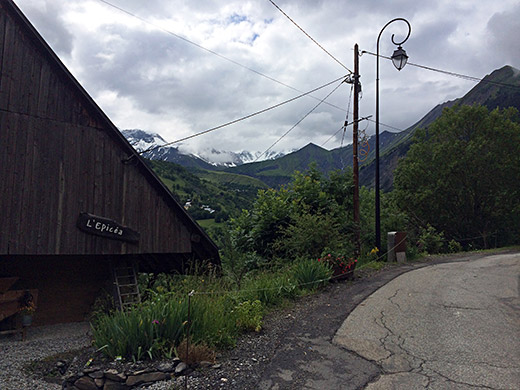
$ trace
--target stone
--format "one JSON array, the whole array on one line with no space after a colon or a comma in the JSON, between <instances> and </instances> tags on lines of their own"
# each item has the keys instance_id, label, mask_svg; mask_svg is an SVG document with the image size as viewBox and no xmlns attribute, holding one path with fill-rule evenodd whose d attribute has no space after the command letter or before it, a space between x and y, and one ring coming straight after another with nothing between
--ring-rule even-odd
<instances>
[{"instance_id":1,"label":"stone","mask_svg":"<svg viewBox=\"0 0 520 390\"><path fill-rule=\"evenodd\" d=\"M214 364L208 361L201 361L199 365L202 368L208 368L212 366Z\"/></svg>"},{"instance_id":2,"label":"stone","mask_svg":"<svg viewBox=\"0 0 520 390\"><path fill-rule=\"evenodd\" d=\"M88 376L93 379L96 379L103 378L104 375L102 371L93 371L95 372L88 373Z\"/></svg>"},{"instance_id":3,"label":"stone","mask_svg":"<svg viewBox=\"0 0 520 390\"><path fill-rule=\"evenodd\" d=\"M215 364L211 367L214 369L218 369L222 368L222 365L220 364Z\"/></svg>"},{"instance_id":4,"label":"stone","mask_svg":"<svg viewBox=\"0 0 520 390\"><path fill-rule=\"evenodd\" d=\"M85 376L80 378L74 382L74 386L80 390L98 390L98 386L95 383L93 379L87 376Z\"/></svg>"},{"instance_id":5,"label":"stone","mask_svg":"<svg viewBox=\"0 0 520 390\"><path fill-rule=\"evenodd\" d=\"M104 385L103 390L125 390L129 389L126 385L120 382L114 381L109 380L107 379Z\"/></svg>"},{"instance_id":6,"label":"stone","mask_svg":"<svg viewBox=\"0 0 520 390\"><path fill-rule=\"evenodd\" d=\"M118 372L116 369L109 369L104 372L104 375L107 379L118 382L124 382L127 378L127 376L123 373Z\"/></svg>"},{"instance_id":7,"label":"stone","mask_svg":"<svg viewBox=\"0 0 520 390\"><path fill-rule=\"evenodd\" d=\"M130 387L135 386L142 384L146 382L153 382L165 380L171 378L167 373L159 372L151 372L138 375L133 375L128 377L126 381L126 385Z\"/></svg>"},{"instance_id":8,"label":"stone","mask_svg":"<svg viewBox=\"0 0 520 390\"><path fill-rule=\"evenodd\" d=\"M66 373L68 367L66 363L66 362L63 361L61 360L56 363L56 367L62 376L63 375Z\"/></svg>"},{"instance_id":9,"label":"stone","mask_svg":"<svg viewBox=\"0 0 520 390\"><path fill-rule=\"evenodd\" d=\"M159 371L166 372L173 372L178 363L179 362L173 363L175 362L163 362L165 363L161 363L157 368Z\"/></svg>"},{"instance_id":10,"label":"stone","mask_svg":"<svg viewBox=\"0 0 520 390\"><path fill-rule=\"evenodd\" d=\"M142 369L134 372L133 375L139 375L150 372L153 370L149 368L144 368L146 369Z\"/></svg>"},{"instance_id":11,"label":"stone","mask_svg":"<svg viewBox=\"0 0 520 390\"><path fill-rule=\"evenodd\" d=\"M399 263L405 263L406 261L406 252L396 252L396 256L398 264Z\"/></svg>"},{"instance_id":12,"label":"stone","mask_svg":"<svg viewBox=\"0 0 520 390\"><path fill-rule=\"evenodd\" d=\"M95 380L94 378L94 383L100 388L102 388L105 382L105 378L96 378Z\"/></svg>"},{"instance_id":13,"label":"stone","mask_svg":"<svg viewBox=\"0 0 520 390\"><path fill-rule=\"evenodd\" d=\"M93 373L93 372L101 370L101 367L95 366L91 366L93 367L88 367L83 369L83 373L86 374Z\"/></svg>"},{"instance_id":14,"label":"stone","mask_svg":"<svg viewBox=\"0 0 520 390\"><path fill-rule=\"evenodd\" d=\"M184 362L180 362L175 369L175 375L180 376L186 369L187 371L188 366Z\"/></svg>"}]
</instances>

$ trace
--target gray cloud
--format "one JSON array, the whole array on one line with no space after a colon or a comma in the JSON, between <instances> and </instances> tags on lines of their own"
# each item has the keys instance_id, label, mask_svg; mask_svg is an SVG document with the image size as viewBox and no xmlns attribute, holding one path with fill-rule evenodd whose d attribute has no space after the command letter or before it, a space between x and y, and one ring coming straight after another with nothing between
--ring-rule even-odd
<instances>
[{"instance_id":1,"label":"gray cloud","mask_svg":"<svg viewBox=\"0 0 520 390\"><path fill-rule=\"evenodd\" d=\"M62 18L60 12L60 7L59 3L47 0L39 2L29 2L22 8L27 18L32 22L37 22L40 32L45 38L46 40L58 54L69 56L71 54L73 47L73 37L66 27L66 23Z\"/></svg>"},{"instance_id":2,"label":"gray cloud","mask_svg":"<svg viewBox=\"0 0 520 390\"><path fill-rule=\"evenodd\" d=\"M247 115L300 94L234 63L238 63L306 92L345 74L346 70L329 57L268 2L231 1L111 0L114 4L150 22L145 23L96 0L47 0L36 5L32 0L17 0L18 4L79 80L119 128L141 128L159 133L169 142ZM519 31L520 7L514 0L504 0L490 13L487 6L471 1L453 2L446 0L425 3L412 0L385 2L373 0L360 2L338 0L318 1L281 0L276 3L314 38L347 67L352 69L353 47L357 42L362 50L374 51L379 30L394 17L406 17L412 25L412 33L405 46L411 62L480 77L507 63L520 67L520 47L515 35ZM409 66L398 73L387 60L381 60L381 122L396 128L406 129L437 104L461 96L473 87L474 83ZM183 147L193 150L211 147L236 151L264 151L318 103L314 98L306 97L287 105L207 135L186 142ZM320 144L337 131L344 122L350 91L350 85L344 85L328 100L342 109L321 105L276 146L276 150L290 150L312 142ZM363 86L360 115L374 115L375 57L365 54L361 59L361 79ZM395 48L390 40L393 33L398 38L406 33L405 26L397 23L385 29L381 42L381 54L390 55ZM168 30L232 60L226 60L174 36ZM326 145L330 148L338 147L341 140L341 132ZM313 94L321 99L331 90L332 86ZM369 124L367 133L373 132L373 124Z\"/></svg>"}]
</instances>

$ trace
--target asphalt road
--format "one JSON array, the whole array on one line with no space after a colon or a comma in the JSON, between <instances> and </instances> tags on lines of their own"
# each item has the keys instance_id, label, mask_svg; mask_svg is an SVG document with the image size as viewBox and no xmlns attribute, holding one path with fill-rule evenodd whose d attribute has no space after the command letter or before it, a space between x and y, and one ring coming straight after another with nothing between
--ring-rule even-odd
<instances>
[{"instance_id":1,"label":"asphalt road","mask_svg":"<svg viewBox=\"0 0 520 390\"><path fill-rule=\"evenodd\" d=\"M369 296L350 313L333 338L332 343L347 354L377 366L379 372L361 386L350 387L347 383L334 382L322 383L321 389L365 388L370 389L520 389L520 253L483 256L478 259L433 265L410 271L397 277ZM315 388L309 385L304 388Z\"/></svg>"}]
</instances>

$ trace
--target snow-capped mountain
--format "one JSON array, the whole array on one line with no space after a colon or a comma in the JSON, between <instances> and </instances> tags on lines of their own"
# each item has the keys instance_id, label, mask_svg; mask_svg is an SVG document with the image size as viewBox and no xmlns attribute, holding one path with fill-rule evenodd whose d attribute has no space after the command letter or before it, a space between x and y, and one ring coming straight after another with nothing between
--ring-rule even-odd
<instances>
[{"instance_id":1,"label":"snow-capped mountain","mask_svg":"<svg viewBox=\"0 0 520 390\"><path fill-rule=\"evenodd\" d=\"M231 167L253 162L266 160L275 159L284 155L283 153L269 152L265 155L261 152L252 153L248 151L237 152L216 150L217 149L205 149L198 152L197 156L208 163L220 166Z\"/></svg>"},{"instance_id":2,"label":"snow-capped mountain","mask_svg":"<svg viewBox=\"0 0 520 390\"><path fill-rule=\"evenodd\" d=\"M207 169L212 169L230 167L236 166L251 162L271 159L275 159L284 155L283 153L273 152L269 152L265 155L261 152L252 153L248 151L236 152L207 149L200 150L197 154L187 153L183 151L177 146L161 146L168 143L158 133L153 133L138 129L128 129L120 131L134 148L140 152L146 151L143 156L150 159L167 161L172 162L188 167L197 167Z\"/></svg>"}]
</instances>

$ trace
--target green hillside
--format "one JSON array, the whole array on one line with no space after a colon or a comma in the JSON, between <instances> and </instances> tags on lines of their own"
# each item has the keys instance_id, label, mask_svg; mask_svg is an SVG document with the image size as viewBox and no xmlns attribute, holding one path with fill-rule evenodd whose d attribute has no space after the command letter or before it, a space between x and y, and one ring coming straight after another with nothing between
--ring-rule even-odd
<instances>
[{"instance_id":1,"label":"green hillside","mask_svg":"<svg viewBox=\"0 0 520 390\"><path fill-rule=\"evenodd\" d=\"M198 169L191 172L177 164L164 161L148 160L151 167L170 190L178 201L187 208L188 212L197 220L210 219L221 221L235 215L243 209L249 209L259 189L266 188L265 184L253 178L222 172L209 171Z\"/></svg>"}]
</instances>

